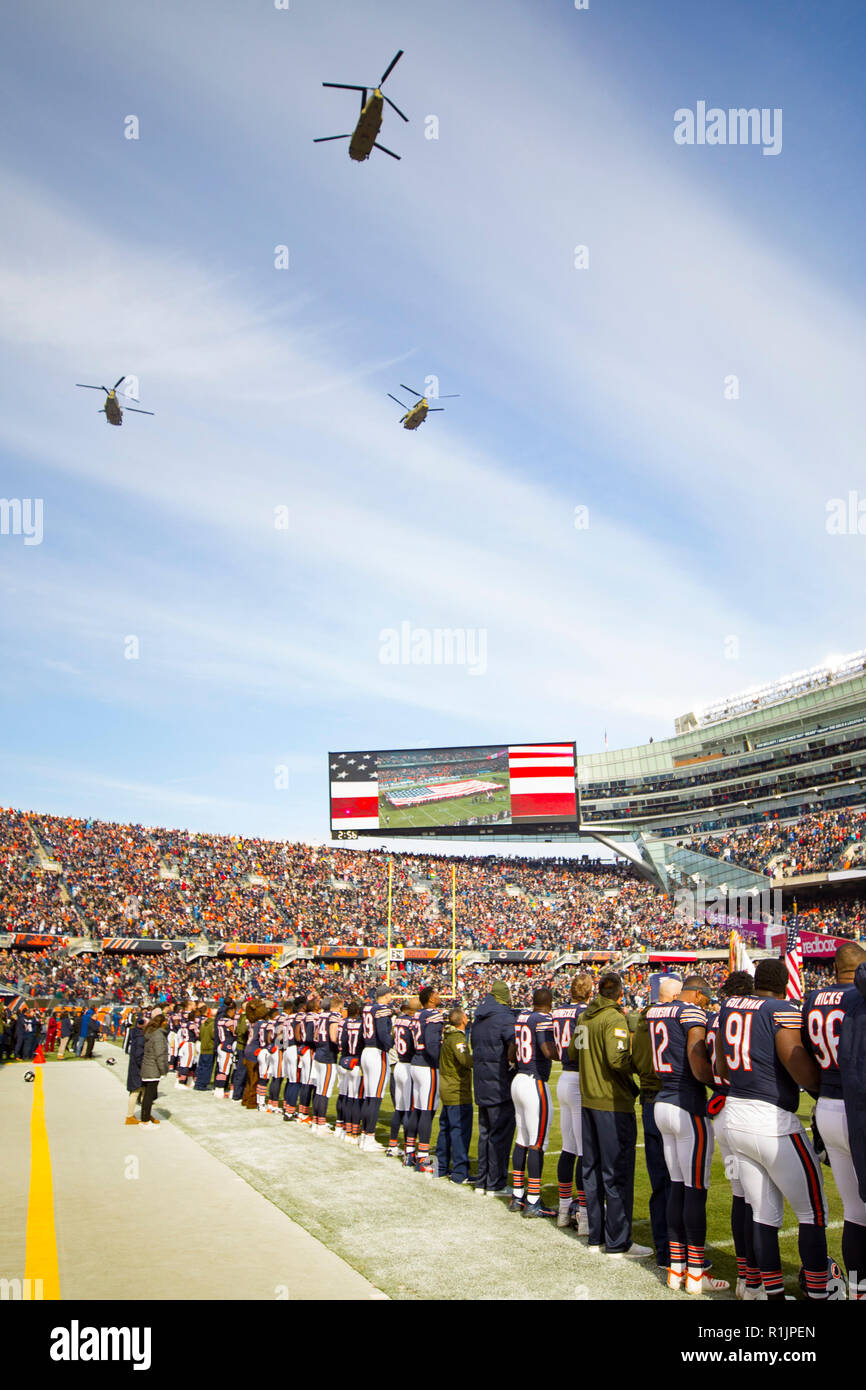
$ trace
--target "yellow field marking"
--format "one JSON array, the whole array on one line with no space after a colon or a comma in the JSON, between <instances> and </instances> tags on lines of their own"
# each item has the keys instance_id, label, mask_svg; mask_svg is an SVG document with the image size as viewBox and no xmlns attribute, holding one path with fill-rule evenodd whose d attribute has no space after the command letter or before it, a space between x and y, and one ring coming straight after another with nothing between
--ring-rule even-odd
<instances>
[{"instance_id":1,"label":"yellow field marking","mask_svg":"<svg viewBox=\"0 0 866 1390\"><path fill-rule=\"evenodd\" d=\"M40 1297L46 1300L60 1300L59 1268L54 1213L53 1185L50 1152L45 1117L44 1068L38 1065L35 1070L34 1090L30 1132L31 1154L26 1236L25 1279L30 1281L31 1298Z\"/></svg>"}]
</instances>

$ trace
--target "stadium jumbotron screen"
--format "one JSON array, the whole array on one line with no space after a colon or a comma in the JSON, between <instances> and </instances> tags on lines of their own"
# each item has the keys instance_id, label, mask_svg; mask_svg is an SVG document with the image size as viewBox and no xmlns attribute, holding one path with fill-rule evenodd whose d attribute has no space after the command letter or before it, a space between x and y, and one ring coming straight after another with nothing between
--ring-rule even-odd
<instances>
[{"instance_id":1,"label":"stadium jumbotron screen","mask_svg":"<svg viewBox=\"0 0 866 1390\"><path fill-rule=\"evenodd\" d=\"M330 810L332 834L339 838L353 838L357 835L444 835L450 829L488 834L499 827L577 827L578 815L575 779L576 751L572 742L329 753Z\"/></svg>"}]
</instances>

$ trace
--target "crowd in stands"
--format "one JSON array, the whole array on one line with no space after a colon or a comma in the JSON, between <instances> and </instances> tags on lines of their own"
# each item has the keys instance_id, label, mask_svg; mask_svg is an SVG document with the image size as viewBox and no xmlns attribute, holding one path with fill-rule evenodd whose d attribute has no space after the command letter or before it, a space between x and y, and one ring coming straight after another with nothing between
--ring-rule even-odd
<instances>
[{"instance_id":1,"label":"crowd in stands","mask_svg":"<svg viewBox=\"0 0 866 1390\"><path fill-rule=\"evenodd\" d=\"M325 848L11 812L0 813L0 927L6 930L30 930L72 935L177 938L206 936L209 941L293 941L302 946L386 946L390 868L392 945L427 948L451 947L452 869L456 885L456 936L459 949L610 950L669 945L684 932L668 898L623 866L587 869L577 861L423 855ZM724 945L724 931L701 924L688 931L688 946Z\"/></svg>"},{"instance_id":2,"label":"crowd in stands","mask_svg":"<svg viewBox=\"0 0 866 1390\"><path fill-rule=\"evenodd\" d=\"M558 952L724 949L728 941L728 925L687 918L674 902L624 864L482 855L461 857L321 847L5 811L0 812L0 930L96 937L205 938L212 942L292 942L303 947L386 947L390 879L392 947L448 949L452 941L452 875L455 886L456 945L459 951L513 950ZM866 813L850 811L811 817L793 825L775 824L691 845L756 867L781 854L802 869L828 860L861 836ZM801 911L803 927L844 935L866 932L866 917L858 901ZM197 962L183 978L203 988L234 971L268 971L268 963L218 960ZM178 957L151 957L149 963L129 956L123 969L148 976L180 968ZM68 971L104 968L65 957L51 968Z\"/></svg>"},{"instance_id":3,"label":"crowd in stands","mask_svg":"<svg viewBox=\"0 0 866 1390\"><path fill-rule=\"evenodd\" d=\"M790 876L848 868L866 859L866 813L861 809L845 808L806 815L792 822L765 821L753 826L712 836L694 837L676 841L679 846L719 858L769 876Z\"/></svg>"}]
</instances>

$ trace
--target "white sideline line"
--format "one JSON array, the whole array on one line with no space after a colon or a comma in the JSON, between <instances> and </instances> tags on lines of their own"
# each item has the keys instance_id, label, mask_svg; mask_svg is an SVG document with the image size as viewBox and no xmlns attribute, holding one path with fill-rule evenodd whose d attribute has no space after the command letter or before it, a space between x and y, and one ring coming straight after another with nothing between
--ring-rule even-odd
<instances>
[{"instance_id":1,"label":"white sideline line","mask_svg":"<svg viewBox=\"0 0 866 1390\"><path fill-rule=\"evenodd\" d=\"M725 1249L734 1247L734 1241L731 1239L722 1241L715 1241L711 1243L713 1248ZM788 1229L779 1231L778 1234L780 1239L799 1235L799 1228L795 1227ZM828 1223L826 1229L829 1230L841 1229L844 1223L841 1221L833 1221Z\"/></svg>"}]
</instances>

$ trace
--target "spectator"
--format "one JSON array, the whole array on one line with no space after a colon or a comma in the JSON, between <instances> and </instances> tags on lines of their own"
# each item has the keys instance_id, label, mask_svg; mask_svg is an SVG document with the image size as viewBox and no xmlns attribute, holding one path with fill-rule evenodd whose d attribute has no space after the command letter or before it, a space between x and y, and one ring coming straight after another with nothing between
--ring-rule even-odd
<instances>
[{"instance_id":1,"label":"spectator","mask_svg":"<svg viewBox=\"0 0 866 1390\"><path fill-rule=\"evenodd\" d=\"M443 1032L439 1063L439 1090L441 1106L437 1150L438 1177L447 1177L452 1159L451 1181L459 1186L469 1182L469 1146L471 1139L473 1119L472 1088L472 1053L466 1037L467 1016L461 1008L453 1008L449 1013Z\"/></svg>"},{"instance_id":2,"label":"spectator","mask_svg":"<svg viewBox=\"0 0 866 1390\"><path fill-rule=\"evenodd\" d=\"M95 1042L101 1032L101 1023L95 1011L91 1015L88 1026L87 1035L84 1053L85 1058L92 1058Z\"/></svg>"},{"instance_id":3,"label":"spectator","mask_svg":"<svg viewBox=\"0 0 866 1390\"><path fill-rule=\"evenodd\" d=\"M136 1018L130 1030L127 1042L129 1059L127 1078L128 1106L126 1124L138 1125L139 1121L135 1116L135 1107L143 1101L141 1070L145 1043L145 1019L143 1015Z\"/></svg>"},{"instance_id":4,"label":"spectator","mask_svg":"<svg viewBox=\"0 0 866 1390\"><path fill-rule=\"evenodd\" d=\"M58 1061L63 1059L70 1041L72 1030L72 1011L68 1008L62 1008L60 1012L60 1032L58 1048Z\"/></svg>"},{"instance_id":5,"label":"spectator","mask_svg":"<svg viewBox=\"0 0 866 1390\"><path fill-rule=\"evenodd\" d=\"M471 1031L475 1094L479 1124L476 1192L503 1196L507 1191L508 1164L515 1128L515 1113L510 1089L512 1076L508 1060L508 1049L514 1038L514 1015L509 987L503 981L496 981L476 1012Z\"/></svg>"},{"instance_id":6,"label":"spectator","mask_svg":"<svg viewBox=\"0 0 866 1390\"><path fill-rule=\"evenodd\" d=\"M75 1056L81 1056L87 1043L90 1021L94 1011L92 1006L88 1006L80 1015L79 1032L75 1042Z\"/></svg>"},{"instance_id":7,"label":"spectator","mask_svg":"<svg viewBox=\"0 0 866 1390\"><path fill-rule=\"evenodd\" d=\"M588 1248L599 1250L603 1244L609 1256L642 1259L652 1254L652 1250L632 1242L633 1197L637 1129L634 1106L638 1090L633 1081L628 1027L619 1003L623 994L621 976L611 971L600 978L598 992L581 1017L582 1029L576 1031L568 1052L574 1061L579 1055L582 1107L583 1173L589 1229Z\"/></svg>"},{"instance_id":8,"label":"spectator","mask_svg":"<svg viewBox=\"0 0 866 1390\"><path fill-rule=\"evenodd\" d=\"M158 1095L158 1086L160 1079L168 1073L168 1049L166 1023L166 1018L161 1009L155 1009L144 1030L141 1063L141 1080L142 1086L141 1119L140 1123L144 1126L158 1126L160 1122L152 1116L152 1106Z\"/></svg>"}]
</instances>

